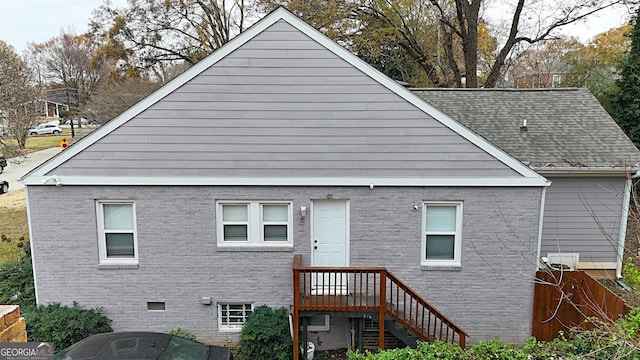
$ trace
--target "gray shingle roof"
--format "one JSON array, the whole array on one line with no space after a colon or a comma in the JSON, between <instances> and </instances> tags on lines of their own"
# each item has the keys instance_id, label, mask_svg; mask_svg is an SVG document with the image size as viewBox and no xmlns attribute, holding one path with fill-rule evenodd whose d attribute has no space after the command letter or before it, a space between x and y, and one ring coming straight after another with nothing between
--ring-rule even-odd
<instances>
[{"instance_id":1,"label":"gray shingle roof","mask_svg":"<svg viewBox=\"0 0 640 360\"><path fill-rule=\"evenodd\" d=\"M435 89L412 89L413 92L435 107L517 159L536 168L553 167L579 167L612 168L640 164L640 152L601 106L595 97L586 89L569 88L555 89ZM525 119L528 131L524 132L520 129Z\"/></svg>"}]
</instances>

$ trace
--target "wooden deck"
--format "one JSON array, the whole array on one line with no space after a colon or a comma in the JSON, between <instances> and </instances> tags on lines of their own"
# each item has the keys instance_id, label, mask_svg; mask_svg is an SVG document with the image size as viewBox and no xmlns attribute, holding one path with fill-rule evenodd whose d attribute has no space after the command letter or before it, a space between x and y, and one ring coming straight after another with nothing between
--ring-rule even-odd
<instances>
[{"instance_id":1,"label":"wooden deck","mask_svg":"<svg viewBox=\"0 0 640 360\"><path fill-rule=\"evenodd\" d=\"M384 267L319 267L301 266L301 255L294 255L293 267L294 310L293 319L293 329L300 329L300 312L366 312L375 313L379 326L379 348L384 349L384 322L385 316L394 320L423 341L440 340L447 343L456 343L465 348L467 333ZM299 331L294 331L294 360L298 360L299 336Z\"/></svg>"}]
</instances>

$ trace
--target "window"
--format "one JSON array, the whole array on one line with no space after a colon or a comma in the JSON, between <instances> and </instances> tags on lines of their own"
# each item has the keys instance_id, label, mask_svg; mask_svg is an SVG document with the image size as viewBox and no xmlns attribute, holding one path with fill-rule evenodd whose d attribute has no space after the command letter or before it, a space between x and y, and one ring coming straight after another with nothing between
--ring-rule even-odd
<instances>
[{"instance_id":1,"label":"window","mask_svg":"<svg viewBox=\"0 0 640 360\"><path fill-rule=\"evenodd\" d=\"M423 208L423 224L422 255L422 264L432 266L461 266L461 246L462 202L443 202L441 203L424 203Z\"/></svg>"},{"instance_id":2,"label":"window","mask_svg":"<svg viewBox=\"0 0 640 360\"><path fill-rule=\"evenodd\" d=\"M235 303L220 303L218 306L218 329L221 331L240 331L248 318L253 312L253 304L247 303L233 304Z\"/></svg>"},{"instance_id":3,"label":"window","mask_svg":"<svg viewBox=\"0 0 640 360\"><path fill-rule=\"evenodd\" d=\"M291 246L292 242L292 207L290 202L259 202L255 201L245 202L238 202L226 201L218 203L217 219L218 223L218 245L223 246Z\"/></svg>"},{"instance_id":4,"label":"window","mask_svg":"<svg viewBox=\"0 0 640 360\"><path fill-rule=\"evenodd\" d=\"M97 211L100 264L137 264L138 259L137 252L137 244L135 222L135 208L133 202L101 201L97 203Z\"/></svg>"},{"instance_id":5,"label":"window","mask_svg":"<svg viewBox=\"0 0 640 360\"><path fill-rule=\"evenodd\" d=\"M308 326L307 330L310 331L329 331L330 329L330 315L315 315L311 317L310 317L308 321Z\"/></svg>"}]
</instances>

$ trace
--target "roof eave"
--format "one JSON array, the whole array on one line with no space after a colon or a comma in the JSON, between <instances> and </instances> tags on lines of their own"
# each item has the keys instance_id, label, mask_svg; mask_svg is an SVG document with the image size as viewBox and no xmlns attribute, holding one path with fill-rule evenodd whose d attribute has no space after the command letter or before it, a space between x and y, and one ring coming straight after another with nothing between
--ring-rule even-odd
<instances>
[{"instance_id":1,"label":"roof eave","mask_svg":"<svg viewBox=\"0 0 640 360\"><path fill-rule=\"evenodd\" d=\"M545 176L576 177L580 176L584 177L588 176L609 177L619 177L632 176L639 172L640 168L636 166L631 167L533 167L533 169L541 175Z\"/></svg>"}]
</instances>

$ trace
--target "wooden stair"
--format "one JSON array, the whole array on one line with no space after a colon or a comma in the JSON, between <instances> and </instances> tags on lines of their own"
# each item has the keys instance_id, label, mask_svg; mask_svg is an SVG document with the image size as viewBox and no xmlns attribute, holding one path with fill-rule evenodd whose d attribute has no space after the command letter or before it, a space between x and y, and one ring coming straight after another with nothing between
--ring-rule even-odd
<instances>
[{"instance_id":1,"label":"wooden stair","mask_svg":"<svg viewBox=\"0 0 640 360\"><path fill-rule=\"evenodd\" d=\"M358 313L374 313L376 319L386 319L379 322L379 348L384 350L384 332L386 327L396 336L411 343L414 339L429 342L437 340L447 343L456 343L465 348L467 334L465 331L412 289L384 267L321 267L301 266L302 256L295 254L293 264L294 313L293 318L293 329L300 329L300 313L344 311ZM299 347L299 332L294 330L294 349ZM396 330L397 326L405 330L406 336ZM298 352L294 351L294 360L298 360Z\"/></svg>"}]
</instances>

